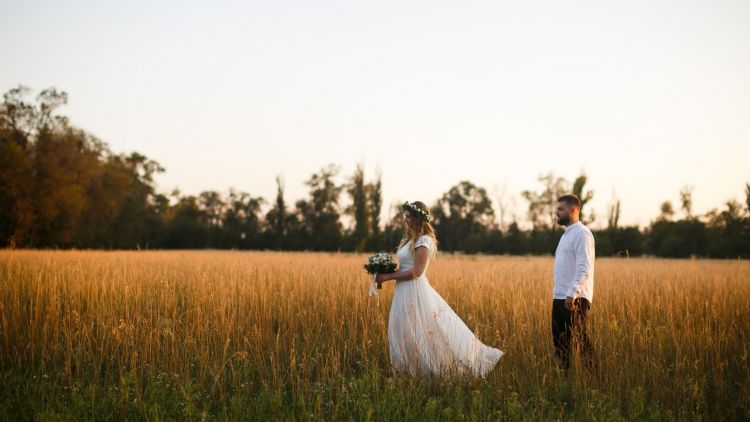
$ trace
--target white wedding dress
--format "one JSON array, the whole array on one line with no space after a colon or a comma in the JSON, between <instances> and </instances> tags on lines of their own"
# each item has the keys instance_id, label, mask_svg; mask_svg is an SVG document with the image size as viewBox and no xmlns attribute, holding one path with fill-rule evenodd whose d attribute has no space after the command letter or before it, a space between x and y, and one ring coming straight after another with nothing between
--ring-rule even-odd
<instances>
[{"instance_id":1,"label":"white wedding dress","mask_svg":"<svg viewBox=\"0 0 750 422\"><path fill-rule=\"evenodd\" d=\"M484 345L472 332L430 284L425 275L426 269L424 274L416 279L397 282L389 315L388 333L391 362L396 372L413 376L426 375L446 376L468 374L484 377L496 364L503 354L501 350ZM415 256L411 254L408 242L398 250L399 271L413 268L415 264ZM432 249L434 244L429 236L422 236L416 240L415 248L422 246Z\"/></svg>"}]
</instances>

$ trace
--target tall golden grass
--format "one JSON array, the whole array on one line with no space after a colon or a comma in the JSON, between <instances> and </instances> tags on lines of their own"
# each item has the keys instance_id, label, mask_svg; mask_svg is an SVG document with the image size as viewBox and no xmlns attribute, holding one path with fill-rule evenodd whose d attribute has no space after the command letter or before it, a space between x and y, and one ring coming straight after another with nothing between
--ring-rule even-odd
<instances>
[{"instance_id":1,"label":"tall golden grass","mask_svg":"<svg viewBox=\"0 0 750 422\"><path fill-rule=\"evenodd\" d=\"M550 330L552 259L440 255L426 273L434 287L486 344L501 348L506 354L486 380L460 382L433 380L403 380L389 372L387 321L393 285L386 283L380 297L367 297L368 278L361 267L367 256L354 254L195 251L175 252L14 251L0 251L0 387L7 401L1 415L27 417L73 414L95 417L100 411L123 417L156 415L189 416L236 416L284 414L296 417L408 418L443 413L492 417L538 415L554 419L574 415L634 418L750 418L750 261L727 261L632 259L598 259L590 330L601 364L594 374L579 367L567 374L558 370L552 350ZM461 403L444 395L466 393Z\"/></svg>"}]
</instances>

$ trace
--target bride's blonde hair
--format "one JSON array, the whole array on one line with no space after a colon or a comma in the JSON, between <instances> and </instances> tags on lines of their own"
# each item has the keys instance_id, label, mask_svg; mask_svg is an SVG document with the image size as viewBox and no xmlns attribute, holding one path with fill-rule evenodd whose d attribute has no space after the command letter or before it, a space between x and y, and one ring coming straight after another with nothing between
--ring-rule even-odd
<instances>
[{"instance_id":1,"label":"bride's blonde hair","mask_svg":"<svg viewBox=\"0 0 750 422\"><path fill-rule=\"evenodd\" d=\"M431 223L414 212L407 208L406 207L405 212L408 212L411 217L411 224L406 223L406 229L404 235L399 244L398 249L407 243L411 241L409 248L409 252L413 255L415 252L415 244L417 239L424 235L429 236L433 243L433 247L429 249L431 257L437 253L437 247L438 243L436 237L435 231ZM423 202L419 201L411 202L411 205L415 206L424 212L425 215L430 216L429 210Z\"/></svg>"}]
</instances>

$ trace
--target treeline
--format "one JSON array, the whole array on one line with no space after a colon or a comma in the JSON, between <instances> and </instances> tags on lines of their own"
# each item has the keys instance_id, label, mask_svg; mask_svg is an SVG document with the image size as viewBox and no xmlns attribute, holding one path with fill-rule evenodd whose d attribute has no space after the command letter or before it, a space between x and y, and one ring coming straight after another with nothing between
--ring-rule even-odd
<instances>
[{"instance_id":1,"label":"treeline","mask_svg":"<svg viewBox=\"0 0 750 422\"><path fill-rule=\"evenodd\" d=\"M104 142L71 125L66 117L54 113L67 102L67 94L53 89L43 90L33 102L28 100L29 90L20 86L5 93L0 110L0 239L8 247L37 248L101 248L105 249L188 248L360 251L393 250L402 233L400 214L395 206L392 220L381 222L383 189L380 175L369 181L361 164L350 175L342 175L339 167L332 164L320 169L306 181L309 195L289 205L285 197L283 179L276 177L277 195L272 201L240 191L205 191L196 196L156 192L154 176L164 170L158 163L138 153L114 154ZM586 207L594 193L586 189L587 175L579 175L572 183L551 173L540 177L540 189L521 192L528 205L522 227L515 215L508 217L502 198L496 201L499 214L485 189L463 180L430 204L442 250L472 253L525 254L552 254L562 231L554 222L556 198L564 192L574 192L583 200L583 221L590 222L596 218ZM646 230L619 225L620 201L614 201L607 217L607 228L595 232L598 255L686 257L693 256L729 258L750 257L750 184L745 185L746 204L730 200L721 208L702 215L692 215L692 192L688 187L680 193L682 218L677 219L671 202L661 204L661 214Z\"/></svg>"}]
</instances>

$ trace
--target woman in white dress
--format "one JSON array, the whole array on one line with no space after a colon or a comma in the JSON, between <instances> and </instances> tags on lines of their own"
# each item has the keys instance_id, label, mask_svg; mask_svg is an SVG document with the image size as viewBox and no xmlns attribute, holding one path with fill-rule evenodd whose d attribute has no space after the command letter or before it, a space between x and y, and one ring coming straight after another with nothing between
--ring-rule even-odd
<instances>
[{"instance_id":1,"label":"woman in white dress","mask_svg":"<svg viewBox=\"0 0 750 422\"><path fill-rule=\"evenodd\" d=\"M433 288L425 275L429 260L438 249L429 211L424 203L416 201L412 203L407 202L402 205L406 231L397 251L399 266L395 272L378 275L376 281L382 282L392 280L396 281L395 291L391 305L388 328L390 359L396 372L413 376L425 375L446 376L467 374L484 377L496 364L503 354L501 350L484 345Z\"/></svg>"}]
</instances>

